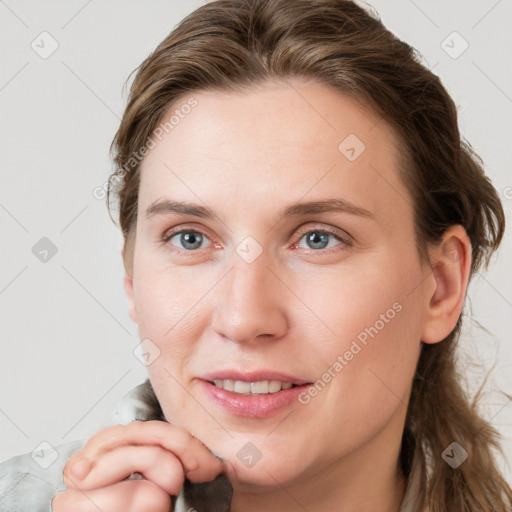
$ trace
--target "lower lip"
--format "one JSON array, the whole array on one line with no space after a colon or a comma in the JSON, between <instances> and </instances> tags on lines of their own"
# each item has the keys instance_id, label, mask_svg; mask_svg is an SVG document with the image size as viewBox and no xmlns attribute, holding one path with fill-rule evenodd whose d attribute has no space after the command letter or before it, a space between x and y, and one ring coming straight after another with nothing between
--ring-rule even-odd
<instances>
[{"instance_id":1,"label":"lower lip","mask_svg":"<svg viewBox=\"0 0 512 512\"><path fill-rule=\"evenodd\" d=\"M308 384L293 387L289 389L273 393L257 395L245 395L236 393L222 389L207 381L200 381L203 389L207 396L217 405L232 415L249 418L267 418L276 414L287 407L299 397L297 396L309 386Z\"/></svg>"}]
</instances>

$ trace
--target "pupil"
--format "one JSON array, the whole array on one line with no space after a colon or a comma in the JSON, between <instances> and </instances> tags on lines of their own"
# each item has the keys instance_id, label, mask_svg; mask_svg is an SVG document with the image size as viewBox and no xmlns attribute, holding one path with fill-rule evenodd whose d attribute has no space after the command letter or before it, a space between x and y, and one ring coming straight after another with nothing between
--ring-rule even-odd
<instances>
[{"instance_id":1,"label":"pupil","mask_svg":"<svg viewBox=\"0 0 512 512\"><path fill-rule=\"evenodd\" d=\"M194 249L199 247L201 244L201 237L203 236L197 233L185 233L181 235L181 237L183 246L186 247ZM190 247L191 244L194 247Z\"/></svg>"},{"instance_id":2,"label":"pupil","mask_svg":"<svg viewBox=\"0 0 512 512\"><path fill-rule=\"evenodd\" d=\"M309 235L308 240L313 246L313 248L324 248L328 245L328 241L327 239L328 235L324 233L320 233L314 232Z\"/></svg>"}]
</instances>

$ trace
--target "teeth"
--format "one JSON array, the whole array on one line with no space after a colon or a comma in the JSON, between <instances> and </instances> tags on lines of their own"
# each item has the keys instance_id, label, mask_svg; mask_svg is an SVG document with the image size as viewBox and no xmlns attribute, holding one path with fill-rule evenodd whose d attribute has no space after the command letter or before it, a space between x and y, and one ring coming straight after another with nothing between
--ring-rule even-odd
<instances>
[{"instance_id":1,"label":"teeth","mask_svg":"<svg viewBox=\"0 0 512 512\"><path fill-rule=\"evenodd\" d=\"M269 393L273 393L277 392L281 390L281 382L279 381L271 380L269 383Z\"/></svg>"},{"instance_id":2,"label":"teeth","mask_svg":"<svg viewBox=\"0 0 512 512\"><path fill-rule=\"evenodd\" d=\"M268 381L269 380L254 382L237 381L228 379L216 379L214 382L215 386L226 390L245 395L258 394L269 394L292 388L293 384L289 382L284 382L272 380Z\"/></svg>"},{"instance_id":3,"label":"teeth","mask_svg":"<svg viewBox=\"0 0 512 512\"><path fill-rule=\"evenodd\" d=\"M268 394L269 389L269 385L268 381L262 381L258 382L253 382L250 384L251 394Z\"/></svg>"},{"instance_id":4,"label":"teeth","mask_svg":"<svg viewBox=\"0 0 512 512\"><path fill-rule=\"evenodd\" d=\"M250 394L251 392L251 383L247 382L239 381L235 381L234 386L234 391L235 393L246 394Z\"/></svg>"},{"instance_id":5,"label":"teeth","mask_svg":"<svg viewBox=\"0 0 512 512\"><path fill-rule=\"evenodd\" d=\"M222 387L226 390L230 391L234 391L235 382L234 380L226 379L223 381L223 385Z\"/></svg>"}]
</instances>

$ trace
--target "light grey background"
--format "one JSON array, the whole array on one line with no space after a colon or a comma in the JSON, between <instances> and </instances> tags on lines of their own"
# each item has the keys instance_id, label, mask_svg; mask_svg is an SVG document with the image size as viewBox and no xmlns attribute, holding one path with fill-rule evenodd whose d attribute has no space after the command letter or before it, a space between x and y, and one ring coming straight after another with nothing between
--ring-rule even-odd
<instances>
[{"instance_id":1,"label":"light grey background","mask_svg":"<svg viewBox=\"0 0 512 512\"><path fill-rule=\"evenodd\" d=\"M122 84L128 76L184 16L204 3L200 1L137 1L62 0L56 1L0 0L1 43L0 88L1 121L0 254L0 461L20 453L30 452L44 440L54 446L92 435L111 414L117 402L130 388L143 381L147 370L131 353L138 343L137 327L129 318L122 284L121 235L108 216L104 199L96 199L92 190L103 185L111 171L108 150L123 110ZM512 3L507 0L469 2L461 0L372 0L387 26L421 52L427 64L440 76L459 106L462 131L485 160L487 172L501 195L510 223L512 198L511 162L512 84L510 69L512 42ZM467 323L461 349L486 366L497 364L490 385L512 390L510 325L512 303L510 262L511 240L509 228L500 252L485 275L477 276L469 291L474 316ZM506 437L505 448L512 454L512 403L494 393L485 399L485 414ZM42 237L50 238L58 252L44 264L31 251ZM475 371L470 374L472 388L480 383L484 373ZM44 60L39 54L51 50L52 38L59 44L55 52Z\"/></svg>"}]
</instances>

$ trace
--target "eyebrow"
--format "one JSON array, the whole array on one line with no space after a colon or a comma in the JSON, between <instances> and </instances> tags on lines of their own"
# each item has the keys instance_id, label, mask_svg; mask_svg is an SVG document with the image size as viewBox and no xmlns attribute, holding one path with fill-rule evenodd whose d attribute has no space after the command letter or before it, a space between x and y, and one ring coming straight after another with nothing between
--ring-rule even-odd
<instances>
[{"instance_id":1,"label":"eyebrow","mask_svg":"<svg viewBox=\"0 0 512 512\"><path fill-rule=\"evenodd\" d=\"M354 204L348 200L340 199L330 199L326 200L297 203L284 208L280 213L280 217L300 216L332 212L340 212L375 219L374 214L367 210ZM165 199L156 201L146 209L146 219L161 215L175 214L191 216L208 219L213 219L217 216L214 211L207 207L187 202L173 201Z\"/></svg>"}]
</instances>

